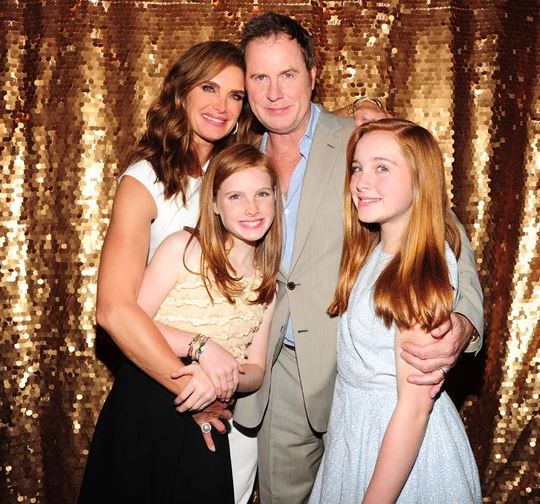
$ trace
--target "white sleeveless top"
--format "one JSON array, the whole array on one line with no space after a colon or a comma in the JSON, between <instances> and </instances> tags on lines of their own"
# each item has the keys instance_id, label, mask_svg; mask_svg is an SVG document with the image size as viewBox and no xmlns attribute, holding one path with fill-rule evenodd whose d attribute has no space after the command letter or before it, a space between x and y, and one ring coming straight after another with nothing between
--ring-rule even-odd
<instances>
[{"instance_id":1,"label":"white sleeveless top","mask_svg":"<svg viewBox=\"0 0 540 504\"><path fill-rule=\"evenodd\" d=\"M157 210L157 216L151 225L150 245L147 262L151 259L156 249L165 238L174 232L182 230L184 226L195 226L199 213L199 191L202 179L189 177L186 204L184 206L180 195L168 199L164 198L164 188L162 183L156 180L156 174L151 164L144 159L129 166L118 178L118 182L125 176L133 177L141 183L150 193L155 202ZM205 171L207 164L202 170Z\"/></svg>"}]
</instances>

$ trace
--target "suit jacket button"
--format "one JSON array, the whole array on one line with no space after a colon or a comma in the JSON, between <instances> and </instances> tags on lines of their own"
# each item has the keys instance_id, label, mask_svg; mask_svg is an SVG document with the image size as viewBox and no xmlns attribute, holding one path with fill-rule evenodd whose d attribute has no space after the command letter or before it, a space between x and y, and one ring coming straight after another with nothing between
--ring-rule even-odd
<instances>
[{"instance_id":1,"label":"suit jacket button","mask_svg":"<svg viewBox=\"0 0 540 504\"><path fill-rule=\"evenodd\" d=\"M290 290L294 290L296 286L297 285L293 282L291 281L287 283L287 288Z\"/></svg>"}]
</instances>

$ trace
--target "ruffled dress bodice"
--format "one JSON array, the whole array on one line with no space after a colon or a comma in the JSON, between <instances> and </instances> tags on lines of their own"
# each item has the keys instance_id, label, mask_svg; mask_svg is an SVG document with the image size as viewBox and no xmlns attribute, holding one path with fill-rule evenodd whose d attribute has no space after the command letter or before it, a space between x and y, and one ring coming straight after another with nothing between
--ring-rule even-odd
<instances>
[{"instance_id":1,"label":"ruffled dress bodice","mask_svg":"<svg viewBox=\"0 0 540 504\"><path fill-rule=\"evenodd\" d=\"M243 294L237 297L234 304L229 303L223 295L215 288L211 288L212 302L208 295L201 276L189 271L184 271L161 305L155 317L156 320L175 328L186 331L203 334L222 346L241 362L245 361L247 348L261 323L266 305L254 304L249 304L249 300L256 298L255 289L259 286L261 279L259 275L240 281L244 288Z\"/></svg>"}]
</instances>

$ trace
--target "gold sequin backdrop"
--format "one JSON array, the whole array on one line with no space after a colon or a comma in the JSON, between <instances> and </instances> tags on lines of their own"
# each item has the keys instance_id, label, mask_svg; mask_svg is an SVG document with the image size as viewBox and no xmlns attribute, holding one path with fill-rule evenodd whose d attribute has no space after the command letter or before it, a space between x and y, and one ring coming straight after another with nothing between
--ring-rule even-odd
<instances>
[{"instance_id":1,"label":"gold sequin backdrop","mask_svg":"<svg viewBox=\"0 0 540 504\"><path fill-rule=\"evenodd\" d=\"M252 1L4 0L0 5L1 208L0 255L1 342L0 495L1 502L74 502L96 416L111 384L111 348L96 334L94 312L99 251L108 221L116 177L127 151L141 131L145 111L169 65L191 44L208 39L237 39L241 25L255 13L274 10L295 16L310 29L319 52L319 100L332 110L363 94L386 97L389 108L430 128L442 143L453 205L472 238L485 295L487 342L478 358L464 357L455 374L455 392L479 465L486 502L538 502L539 381L540 159L539 8L535 0L497 1L475 0Z\"/></svg>"}]
</instances>

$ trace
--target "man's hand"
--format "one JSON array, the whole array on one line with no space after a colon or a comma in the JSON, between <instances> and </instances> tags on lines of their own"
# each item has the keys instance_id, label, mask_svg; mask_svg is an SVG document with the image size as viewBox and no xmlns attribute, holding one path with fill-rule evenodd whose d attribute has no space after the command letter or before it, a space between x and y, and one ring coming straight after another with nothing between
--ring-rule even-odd
<instances>
[{"instance_id":1,"label":"man's hand","mask_svg":"<svg viewBox=\"0 0 540 504\"><path fill-rule=\"evenodd\" d=\"M221 420L230 420L232 417L232 413L228 408L231 404L220 401L215 401L203 410L192 415L194 421L200 426L205 423L209 423L221 434L225 434L227 430L225 425ZM215 445L213 441L211 432L201 432L201 433L209 450L215 453Z\"/></svg>"},{"instance_id":2,"label":"man's hand","mask_svg":"<svg viewBox=\"0 0 540 504\"><path fill-rule=\"evenodd\" d=\"M175 398L174 403L178 412L182 413L191 410L202 410L216 400L216 394L212 383L205 373L197 363L193 362L192 364L180 368L171 374L171 378L176 379L185 376L191 376L190 380L179 395Z\"/></svg>"},{"instance_id":3,"label":"man's hand","mask_svg":"<svg viewBox=\"0 0 540 504\"><path fill-rule=\"evenodd\" d=\"M221 345L211 340L207 340L204 351L199 358L199 362L202 368L212 383L217 397L219 399L226 402L231 399L238 386L239 380L239 374L244 372L243 368L232 354L226 350Z\"/></svg>"},{"instance_id":4,"label":"man's hand","mask_svg":"<svg viewBox=\"0 0 540 504\"><path fill-rule=\"evenodd\" d=\"M434 341L426 345L418 345L406 342L402 346L401 356L405 361L423 373L411 375L406 379L411 383L432 386L430 393L432 399L440 392L446 373L454 366L458 358L469 342L474 329L469 320L461 314L451 313L450 318L439 326L431 331Z\"/></svg>"}]
</instances>

